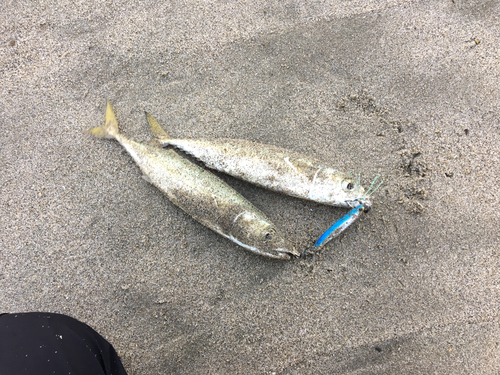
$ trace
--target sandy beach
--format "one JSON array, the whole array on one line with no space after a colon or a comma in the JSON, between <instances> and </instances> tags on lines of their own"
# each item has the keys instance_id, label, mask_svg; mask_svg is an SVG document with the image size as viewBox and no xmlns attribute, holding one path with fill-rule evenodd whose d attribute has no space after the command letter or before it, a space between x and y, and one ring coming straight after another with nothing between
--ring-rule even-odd
<instances>
[{"instance_id":1,"label":"sandy beach","mask_svg":"<svg viewBox=\"0 0 500 375\"><path fill-rule=\"evenodd\" d=\"M0 312L48 311L70 315L90 325L114 345L130 375L163 374L496 374L500 373L500 213L500 3L496 1L366 1L171 1L83 1L3 0L0 11ZM217 174L270 217L304 256L290 261L271 260L252 254L193 220L143 179L133 160L116 141L94 139L86 130L103 124L107 98L111 101L123 134L146 144L152 138L143 112L148 111L176 138L241 138L298 151L329 162L361 179L366 187L378 173L385 181L374 196L373 209L320 251L310 251L315 240L347 210L285 196L224 175Z\"/></svg>"}]
</instances>

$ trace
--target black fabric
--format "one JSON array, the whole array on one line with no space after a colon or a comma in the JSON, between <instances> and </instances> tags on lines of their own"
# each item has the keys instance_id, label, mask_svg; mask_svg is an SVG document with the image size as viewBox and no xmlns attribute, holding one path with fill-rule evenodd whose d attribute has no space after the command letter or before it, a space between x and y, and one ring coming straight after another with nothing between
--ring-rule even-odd
<instances>
[{"instance_id":1,"label":"black fabric","mask_svg":"<svg viewBox=\"0 0 500 375\"><path fill-rule=\"evenodd\" d=\"M33 313L4 314L0 316L0 375L11 375L34 374L47 375L51 374L92 375L127 375L113 346L89 326L73 318L64 315L49 313L31 312Z\"/></svg>"}]
</instances>

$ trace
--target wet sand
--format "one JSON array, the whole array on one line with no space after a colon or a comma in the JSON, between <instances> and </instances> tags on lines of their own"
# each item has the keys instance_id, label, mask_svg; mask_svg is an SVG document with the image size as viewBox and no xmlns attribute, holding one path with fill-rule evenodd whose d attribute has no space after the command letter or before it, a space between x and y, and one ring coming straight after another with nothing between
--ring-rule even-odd
<instances>
[{"instance_id":1,"label":"wet sand","mask_svg":"<svg viewBox=\"0 0 500 375\"><path fill-rule=\"evenodd\" d=\"M0 6L0 312L48 311L68 314L92 326L115 346L129 374L335 374L401 373L492 374L500 373L499 278L500 94L500 4L495 1L343 1L320 4L316 2L180 2L158 5L154 2L116 1L78 3L6 0ZM370 212L322 250L288 262L268 260L248 252L192 220L143 179L138 168L117 142L96 140L85 131L104 122L105 97L111 100L124 135L146 143L151 138L143 110L149 111L173 136L242 138L284 147L335 163L339 169L361 175L365 187L378 172L385 178ZM232 178L220 175L277 223L303 254L336 219L348 211L272 193Z\"/></svg>"}]
</instances>

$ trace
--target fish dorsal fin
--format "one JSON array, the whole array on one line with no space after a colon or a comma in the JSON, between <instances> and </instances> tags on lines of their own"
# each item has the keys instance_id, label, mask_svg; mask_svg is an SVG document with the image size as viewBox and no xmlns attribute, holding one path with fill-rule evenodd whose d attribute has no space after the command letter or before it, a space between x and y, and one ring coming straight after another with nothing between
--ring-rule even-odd
<instances>
[{"instance_id":1,"label":"fish dorsal fin","mask_svg":"<svg viewBox=\"0 0 500 375\"><path fill-rule=\"evenodd\" d=\"M166 140L170 138L168 134L161 126L155 118L148 113L146 111L145 114L151 130L155 138L159 140Z\"/></svg>"}]
</instances>

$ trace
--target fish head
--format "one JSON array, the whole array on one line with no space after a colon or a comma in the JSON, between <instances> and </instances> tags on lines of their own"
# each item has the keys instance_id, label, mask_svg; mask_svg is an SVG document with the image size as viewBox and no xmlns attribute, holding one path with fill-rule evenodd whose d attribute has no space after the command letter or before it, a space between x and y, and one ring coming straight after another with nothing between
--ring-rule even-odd
<instances>
[{"instance_id":1,"label":"fish head","mask_svg":"<svg viewBox=\"0 0 500 375\"><path fill-rule=\"evenodd\" d=\"M349 208L354 208L358 206L362 203L367 203L367 206L371 206L371 203L366 195L364 188L356 181L350 177L346 176L335 176L336 178L329 179L324 185L325 196L323 200L316 199L330 205Z\"/></svg>"},{"instance_id":2,"label":"fish head","mask_svg":"<svg viewBox=\"0 0 500 375\"><path fill-rule=\"evenodd\" d=\"M354 203L363 199L365 195L365 190L360 184L360 183L349 177L342 178L341 184L341 195L344 201L348 202L348 206L354 207L359 204Z\"/></svg>"},{"instance_id":3,"label":"fish head","mask_svg":"<svg viewBox=\"0 0 500 375\"><path fill-rule=\"evenodd\" d=\"M352 178L352 176L343 173L333 168L324 166L316 170L312 179L312 183L308 195L308 199L321 203L339 207L353 208L358 206L363 201L368 198L364 189L361 185L359 179Z\"/></svg>"},{"instance_id":4,"label":"fish head","mask_svg":"<svg viewBox=\"0 0 500 375\"><path fill-rule=\"evenodd\" d=\"M267 257L277 259L290 259L290 255L300 256L300 253L296 251L280 232L280 230L265 217L248 212L238 215L231 231L231 235L232 239L246 249Z\"/></svg>"},{"instance_id":5,"label":"fish head","mask_svg":"<svg viewBox=\"0 0 500 375\"><path fill-rule=\"evenodd\" d=\"M363 204L363 208L364 212L368 212L371 208L372 204L372 200L371 198L374 192L377 191L384 181L384 178L380 182L376 181L380 178L380 174L377 174L371 183L367 191L366 192L360 184L359 177L357 183L351 178L347 177L343 179L341 184L341 188L345 197L345 201L349 207L355 208L361 204Z\"/></svg>"},{"instance_id":6,"label":"fish head","mask_svg":"<svg viewBox=\"0 0 500 375\"><path fill-rule=\"evenodd\" d=\"M278 230L278 229L271 225L257 234L260 238L260 242L259 246L267 253L275 256L280 259L289 259L291 255L299 257L300 253L294 249L292 245L288 243Z\"/></svg>"}]
</instances>

